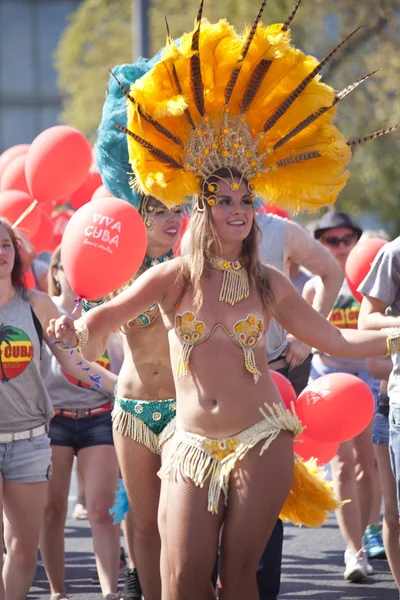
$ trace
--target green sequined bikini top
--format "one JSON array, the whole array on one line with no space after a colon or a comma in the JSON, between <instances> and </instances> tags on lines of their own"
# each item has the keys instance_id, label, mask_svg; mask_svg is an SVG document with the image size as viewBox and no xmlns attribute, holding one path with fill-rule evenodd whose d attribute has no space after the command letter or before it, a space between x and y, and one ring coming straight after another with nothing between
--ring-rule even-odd
<instances>
[{"instance_id":1,"label":"green sequined bikini top","mask_svg":"<svg viewBox=\"0 0 400 600\"><path fill-rule=\"evenodd\" d=\"M155 322L158 317L160 313L159 309L158 304L153 304L145 311L138 316L128 322L127 325L128 329L135 327L143 328L151 325ZM149 268L170 260L173 258L173 253L170 249L169 252L157 258L152 258L146 255L143 262L143 266Z\"/></svg>"},{"instance_id":2,"label":"green sequined bikini top","mask_svg":"<svg viewBox=\"0 0 400 600\"><path fill-rule=\"evenodd\" d=\"M256 365L253 349L257 346L262 336L264 329L263 321L252 315L248 315L245 319L237 321L233 327L233 332L229 333L223 324L217 323L208 335L206 332L206 327L203 321L197 320L193 312L189 311L175 315L175 330L179 338L183 345L177 367L177 378L186 377L189 372L189 363L190 355L195 345L208 340L217 328L221 327L230 338L243 349L244 357L245 369L253 375L256 384L261 374Z\"/></svg>"}]
</instances>

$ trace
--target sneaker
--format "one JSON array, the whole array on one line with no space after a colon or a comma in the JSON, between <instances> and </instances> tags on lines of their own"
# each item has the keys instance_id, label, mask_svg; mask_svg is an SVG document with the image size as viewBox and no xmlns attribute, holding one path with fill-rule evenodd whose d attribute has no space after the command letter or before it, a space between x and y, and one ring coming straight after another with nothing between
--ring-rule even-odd
<instances>
[{"instance_id":1,"label":"sneaker","mask_svg":"<svg viewBox=\"0 0 400 600\"><path fill-rule=\"evenodd\" d=\"M358 582L366 578L368 574L368 564L363 548L356 553L355 553L348 549L347 548L344 555L344 559L346 567L344 573L344 579L354 582Z\"/></svg>"},{"instance_id":2,"label":"sneaker","mask_svg":"<svg viewBox=\"0 0 400 600\"><path fill-rule=\"evenodd\" d=\"M381 527L378 523L377 525L369 525L366 530L363 536L363 544L367 557L372 559L377 558L386 558L385 548L384 547L382 537L382 531Z\"/></svg>"},{"instance_id":3,"label":"sneaker","mask_svg":"<svg viewBox=\"0 0 400 600\"><path fill-rule=\"evenodd\" d=\"M126 578L124 587L122 592L122 596L124 600L142 600L142 592L137 571L136 568L127 570Z\"/></svg>"},{"instance_id":4,"label":"sneaker","mask_svg":"<svg viewBox=\"0 0 400 600\"><path fill-rule=\"evenodd\" d=\"M68 600L68 596L64 593L56 593L51 595L50 600Z\"/></svg>"},{"instance_id":5,"label":"sneaker","mask_svg":"<svg viewBox=\"0 0 400 600\"><path fill-rule=\"evenodd\" d=\"M74 507L73 511L71 515L71 518L77 520L86 520L88 519L88 515L86 507L81 503L77 502Z\"/></svg>"}]
</instances>

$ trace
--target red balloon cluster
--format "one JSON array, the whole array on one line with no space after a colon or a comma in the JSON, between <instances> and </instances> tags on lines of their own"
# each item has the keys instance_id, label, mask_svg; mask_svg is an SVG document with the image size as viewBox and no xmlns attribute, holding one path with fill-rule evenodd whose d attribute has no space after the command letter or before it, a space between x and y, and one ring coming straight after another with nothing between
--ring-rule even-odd
<instances>
[{"instance_id":1,"label":"red balloon cluster","mask_svg":"<svg viewBox=\"0 0 400 600\"><path fill-rule=\"evenodd\" d=\"M367 239L359 241L351 251L346 261L345 270L345 274L351 291L354 297L360 302L362 301L362 295L357 290L358 287L362 282L368 273L371 267L371 265L379 251L387 242L387 241L380 238L367 238Z\"/></svg>"},{"instance_id":2,"label":"red balloon cluster","mask_svg":"<svg viewBox=\"0 0 400 600\"><path fill-rule=\"evenodd\" d=\"M354 375L343 373L335 373L322 376L308 385L302 392L296 400L296 392L288 379L278 372L270 371L271 376L279 391L286 408L290 410L293 402L296 413L305 428L303 433L295 440L295 452L305 460L315 457L321 466L330 461L337 453L340 443L350 440L359 435L369 424L374 414L374 399L371 391L367 384Z\"/></svg>"}]
</instances>

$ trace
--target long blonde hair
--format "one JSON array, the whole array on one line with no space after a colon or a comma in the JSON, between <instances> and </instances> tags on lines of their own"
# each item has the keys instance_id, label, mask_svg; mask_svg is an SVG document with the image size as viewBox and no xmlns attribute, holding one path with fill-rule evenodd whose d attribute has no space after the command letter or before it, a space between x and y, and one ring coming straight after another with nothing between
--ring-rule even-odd
<instances>
[{"instance_id":1,"label":"long blonde hair","mask_svg":"<svg viewBox=\"0 0 400 600\"><path fill-rule=\"evenodd\" d=\"M61 290L60 286L56 280L54 276L53 270L54 268L58 269L61 262L61 245L59 245L52 254L50 261L48 281L48 294L51 296L61 296Z\"/></svg>"},{"instance_id":2,"label":"long blonde hair","mask_svg":"<svg viewBox=\"0 0 400 600\"><path fill-rule=\"evenodd\" d=\"M193 291L195 309L199 310L203 300L203 283L207 267L207 257L210 253L211 248L214 243L217 249L222 247L213 222L211 208L208 204L205 197L201 197L201 201L204 211L200 211L195 208L189 224L191 242L189 251L182 263L183 275L187 286L191 287ZM262 237L261 230L254 215L252 226L249 234L243 243L241 258L248 272L249 283L255 287L262 301L265 311L271 315L273 311L273 292L264 268L258 257L258 245ZM220 169L215 173L220 178L237 176L241 179L241 175L226 169ZM198 206L198 200L194 199L194 207ZM212 175L208 181L214 180Z\"/></svg>"}]
</instances>

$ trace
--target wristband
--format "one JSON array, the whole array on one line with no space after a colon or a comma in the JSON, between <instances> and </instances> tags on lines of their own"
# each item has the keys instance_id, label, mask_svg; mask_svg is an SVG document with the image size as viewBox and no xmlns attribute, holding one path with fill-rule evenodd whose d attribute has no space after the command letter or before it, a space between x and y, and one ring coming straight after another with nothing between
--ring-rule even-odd
<instances>
[{"instance_id":1,"label":"wristband","mask_svg":"<svg viewBox=\"0 0 400 600\"><path fill-rule=\"evenodd\" d=\"M400 327L390 327L383 330L387 336L386 342L387 346L387 351L385 356L396 354L400 352Z\"/></svg>"}]
</instances>

